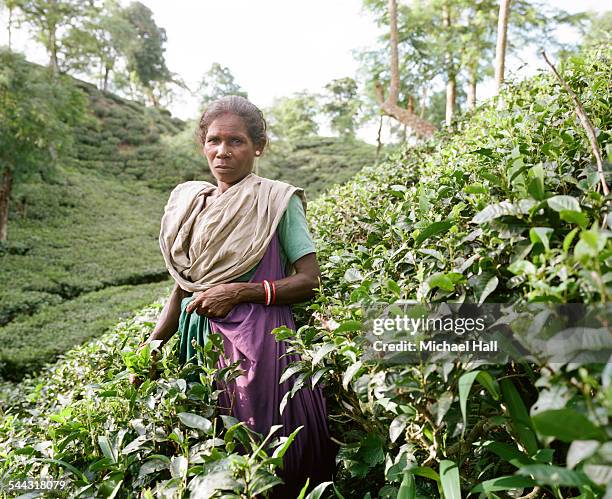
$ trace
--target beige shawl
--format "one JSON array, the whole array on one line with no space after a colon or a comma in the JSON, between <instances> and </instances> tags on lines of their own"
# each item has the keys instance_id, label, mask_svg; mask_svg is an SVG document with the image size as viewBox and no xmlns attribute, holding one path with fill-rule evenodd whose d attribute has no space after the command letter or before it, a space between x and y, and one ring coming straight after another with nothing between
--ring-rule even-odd
<instances>
[{"instance_id":1,"label":"beige shawl","mask_svg":"<svg viewBox=\"0 0 612 499\"><path fill-rule=\"evenodd\" d=\"M159 240L166 267L179 286L187 291L194 292L204 291L218 284L230 282L249 271L261 260L268 246L292 195L297 192L306 211L306 202L303 189L278 181L263 178L251 173L228 189L204 209L205 199L217 189L213 184L203 181L187 181L176 186L171 193L162 218Z\"/></svg>"}]
</instances>

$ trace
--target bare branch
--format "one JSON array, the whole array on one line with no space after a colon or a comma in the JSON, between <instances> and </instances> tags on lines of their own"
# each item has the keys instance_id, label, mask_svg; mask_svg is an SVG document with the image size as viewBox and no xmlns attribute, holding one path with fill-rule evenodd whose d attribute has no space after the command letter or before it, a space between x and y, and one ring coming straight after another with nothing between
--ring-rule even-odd
<instances>
[{"instance_id":1,"label":"bare branch","mask_svg":"<svg viewBox=\"0 0 612 499\"><path fill-rule=\"evenodd\" d=\"M549 60L544 50L542 50L541 53L545 61L550 67L564 88L570 95L575 105L575 110L591 144L591 148L596 160L598 173L604 195L609 195L609 189L605 180L603 169L603 162L595 134L594 128L576 94L558 72L554 65Z\"/></svg>"}]
</instances>

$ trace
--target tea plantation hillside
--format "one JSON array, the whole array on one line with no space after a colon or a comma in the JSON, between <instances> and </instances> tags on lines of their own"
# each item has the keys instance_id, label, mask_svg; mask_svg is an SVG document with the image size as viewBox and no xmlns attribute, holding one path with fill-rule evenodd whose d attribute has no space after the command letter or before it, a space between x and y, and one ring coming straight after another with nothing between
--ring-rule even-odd
<instances>
[{"instance_id":1,"label":"tea plantation hillside","mask_svg":"<svg viewBox=\"0 0 612 499\"><path fill-rule=\"evenodd\" d=\"M567 94L549 74L545 73L510 87L458 124L454 133L441 134L431 143L396 154L379 166L364 169L355 179L330 191L310 205L309 217L323 273L322 286L312 303L294 308L300 320L298 332L283 327L273 331L303 357L284 373L294 381L294 392L306 383L324 383L332 435L340 445L335 481L318 486L307 498L557 498L609 498L612 487L611 427L612 363L458 362L387 365L364 358L364 308L374 301L388 303L407 298L425 302L608 303L612 287L612 243L610 236L609 196L603 196L589 145ZM3 420L0 424L0 476L20 478L45 475L65 478L69 497L263 497L279 482L275 472L290 441L270 437L264 442L232 417L217 417L214 379L229 379L238 373L206 367L215 365L223 339L213 334L201 350L205 366L178 365L177 335L164 347L159 362L160 377L135 388L127 381L130 374L147 377L151 360L149 346L136 353L136 345L150 334L162 304L158 301L98 339L66 353L57 364L2 391ZM609 157L611 140L610 113L612 70L609 50L572 57L560 70L580 98L593 123L606 163L606 182L610 186ZM583 348L609 348L609 329L600 329L599 341ZM200 384L185 381L194 370L200 374Z\"/></svg>"},{"instance_id":2,"label":"tea plantation hillside","mask_svg":"<svg viewBox=\"0 0 612 499\"><path fill-rule=\"evenodd\" d=\"M348 181L365 166L372 165L376 163L376 147L357 139L344 139L336 137L322 137L316 136L299 140L292 144L278 145L273 141L269 150L260 161L261 165L260 174L265 177L291 183L305 188L308 201L312 200L333 186Z\"/></svg>"},{"instance_id":3,"label":"tea plantation hillside","mask_svg":"<svg viewBox=\"0 0 612 499\"><path fill-rule=\"evenodd\" d=\"M74 79L76 86L85 92L89 104L83 126L76 128L71 156L53 171L42 171L27 180L16 183L11 194L8 241L0 246L0 376L10 379L19 379L69 348L100 334L115 323L117 315L128 316L163 292L170 283L157 243L160 220L169 190L177 183L194 174L194 161L182 161L183 170L164 168L164 157L174 153L162 139L178 134L186 125L162 110L151 109L98 90L89 84Z\"/></svg>"},{"instance_id":4,"label":"tea plantation hillside","mask_svg":"<svg viewBox=\"0 0 612 499\"><path fill-rule=\"evenodd\" d=\"M77 80L77 85L88 95L90 118L85 126L76 130L76 164L80 169L110 176L117 180L139 180L148 186L167 193L178 183L185 180L197 179L213 181L205 162L199 154L194 140L177 144L175 137L182 135L193 135L192 124L171 116L168 110L151 107L146 107L137 102L127 100L108 92L101 91L94 86Z\"/></svg>"},{"instance_id":5,"label":"tea plantation hillside","mask_svg":"<svg viewBox=\"0 0 612 499\"><path fill-rule=\"evenodd\" d=\"M117 316L130 316L133 310L151 302L171 284L158 245L159 224L169 192L177 183L193 179L213 181L204 158L198 151L194 135L195 123L173 118L167 110L147 107L100 90L85 82L73 80L87 97L88 107L84 124L76 129L72 157L55 171L42 173L14 186L9 221L9 241L0 246L0 377L17 380L73 346L99 335L117 321ZM373 161L373 146L362 144L354 150L335 139L314 139L308 147L313 148L322 140L325 147L317 147L318 154L296 156L290 165L276 154L272 178L279 178L306 187L310 200L331 183L346 180L364 165Z\"/></svg>"}]
</instances>

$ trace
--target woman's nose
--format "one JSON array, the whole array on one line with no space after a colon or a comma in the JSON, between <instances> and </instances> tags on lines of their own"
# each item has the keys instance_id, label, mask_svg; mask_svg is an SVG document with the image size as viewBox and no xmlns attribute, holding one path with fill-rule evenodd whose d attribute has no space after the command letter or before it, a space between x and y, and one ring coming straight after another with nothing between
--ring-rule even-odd
<instances>
[{"instance_id":1,"label":"woman's nose","mask_svg":"<svg viewBox=\"0 0 612 499\"><path fill-rule=\"evenodd\" d=\"M228 154L228 150L227 145L225 142L221 142L218 147L217 150L217 155L224 156L225 156Z\"/></svg>"}]
</instances>

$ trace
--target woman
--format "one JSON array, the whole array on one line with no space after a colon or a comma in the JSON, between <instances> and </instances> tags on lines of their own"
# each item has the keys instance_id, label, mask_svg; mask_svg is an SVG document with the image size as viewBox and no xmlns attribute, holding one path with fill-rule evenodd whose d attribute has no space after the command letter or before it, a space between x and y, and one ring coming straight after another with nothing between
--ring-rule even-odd
<instances>
[{"instance_id":1,"label":"woman","mask_svg":"<svg viewBox=\"0 0 612 499\"><path fill-rule=\"evenodd\" d=\"M292 381L279 382L284 368L298 356L285 356L286 347L284 341L276 342L270 330L283 325L296 329L289 305L310 299L319 285L320 270L305 218L305 200L303 190L285 183L262 178L252 173L254 158L261 155L267 143L266 124L261 111L246 99L234 95L213 102L200 118L198 136L217 186L201 181L191 181L180 184L172 191L161 222L160 245L167 267L176 284L153 332L147 341L160 340L165 343L178 328L181 332L180 361L194 360L196 353L190 340L202 343L209 332L222 334L225 357L219 360L219 369L238 360L245 373L225 387L218 404L254 430L265 435L273 424L283 424L282 435L288 435L299 426L303 426L284 458L284 469L278 472L286 484L273 489L273 497L294 498L309 477L311 486L332 478L336 448L329 438L325 405L321 389L302 388L289 400L281 416L278 405L292 385Z\"/></svg>"}]
</instances>

